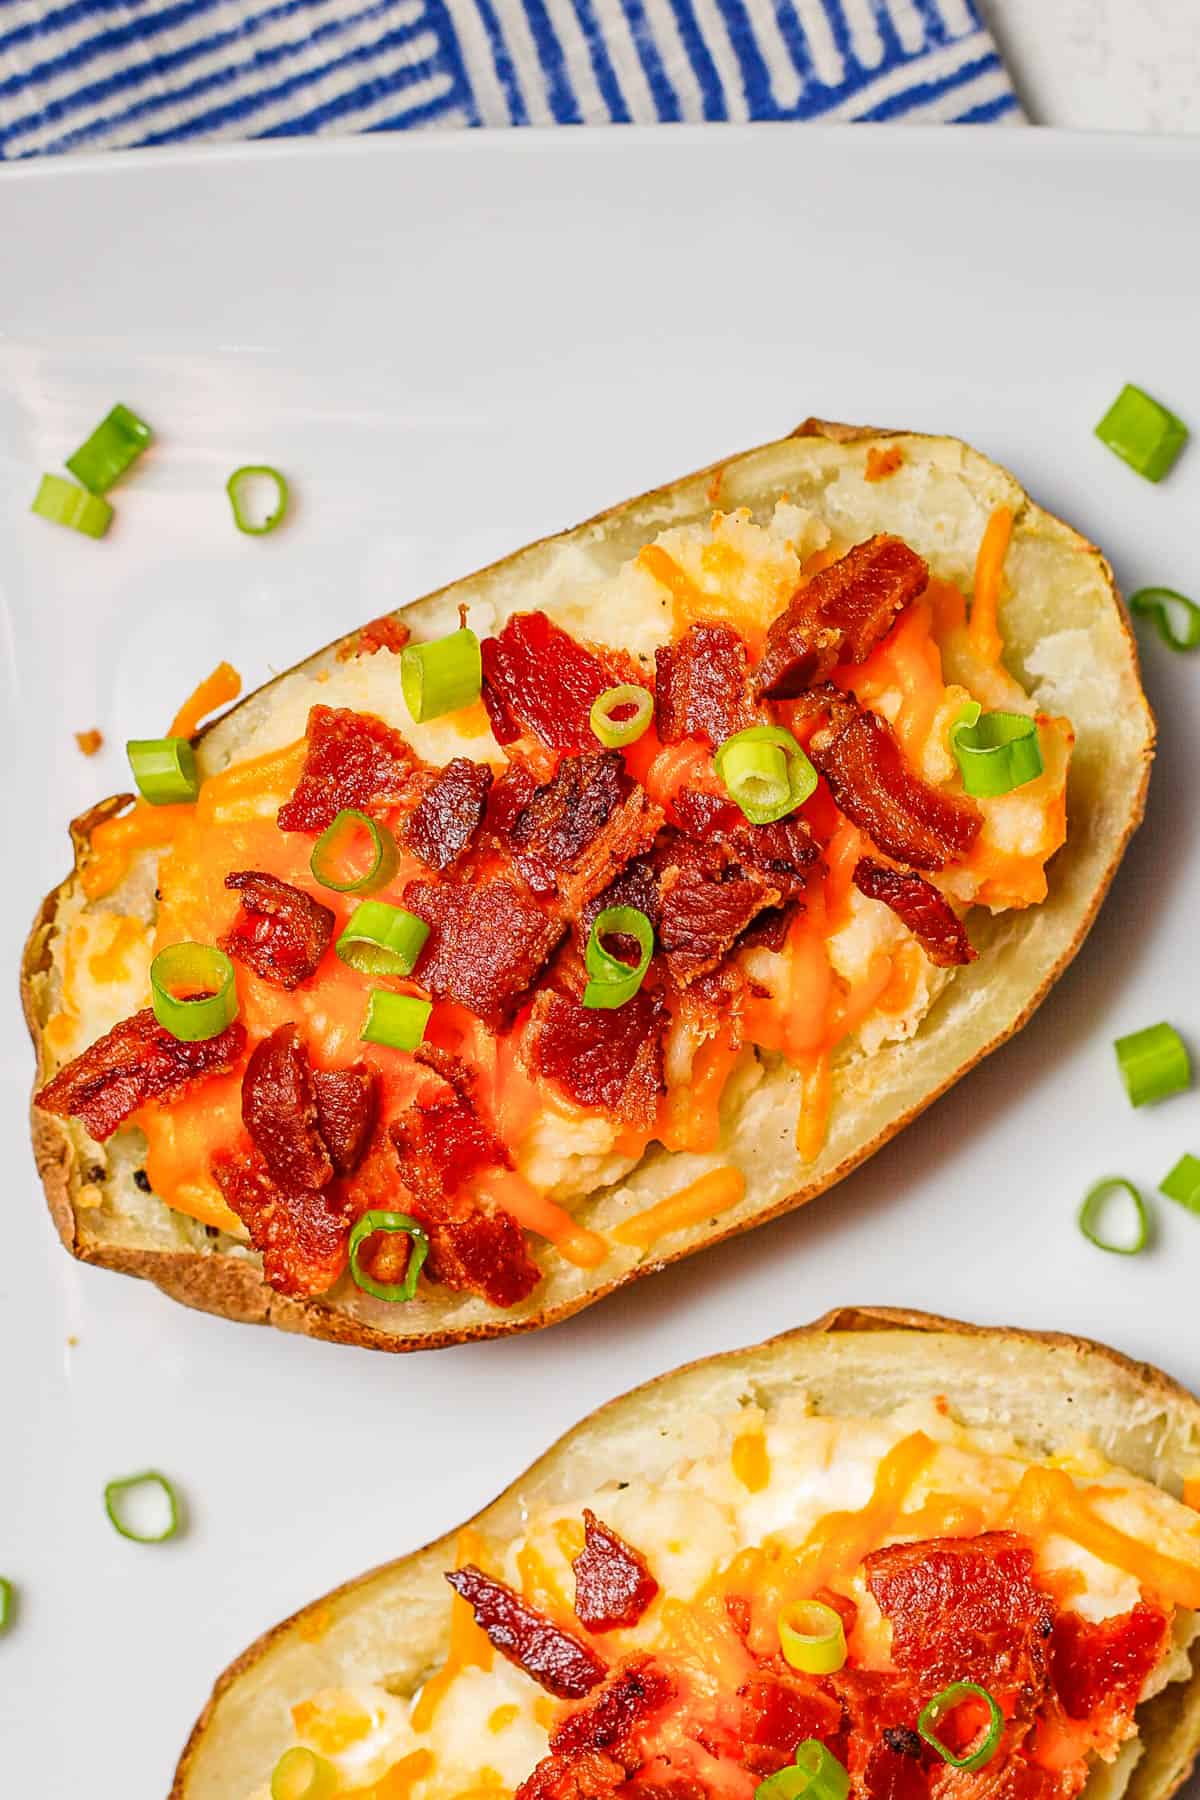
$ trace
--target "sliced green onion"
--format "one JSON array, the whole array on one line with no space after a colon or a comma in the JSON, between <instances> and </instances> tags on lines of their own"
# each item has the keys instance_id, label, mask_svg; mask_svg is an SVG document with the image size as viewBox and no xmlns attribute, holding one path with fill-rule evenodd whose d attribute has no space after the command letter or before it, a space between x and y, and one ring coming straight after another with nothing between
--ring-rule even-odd
<instances>
[{"instance_id":1,"label":"sliced green onion","mask_svg":"<svg viewBox=\"0 0 1200 1800\"><path fill-rule=\"evenodd\" d=\"M131 770L142 797L153 805L194 802L199 792L200 781L193 749L188 739L179 736L155 739L128 741L126 747Z\"/></svg>"},{"instance_id":2,"label":"sliced green onion","mask_svg":"<svg viewBox=\"0 0 1200 1800\"><path fill-rule=\"evenodd\" d=\"M146 1471L136 1475L108 1482L104 1490L105 1510L111 1523L121 1536L138 1543L159 1543L173 1537L179 1528L179 1507L176 1492L168 1479L157 1471ZM138 1530L127 1514L127 1501L132 1495L144 1500L155 1492L166 1505L165 1521L158 1530Z\"/></svg>"},{"instance_id":3,"label":"sliced green onion","mask_svg":"<svg viewBox=\"0 0 1200 1800\"><path fill-rule=\"evenodd\" d=\"M818 774L791 732L777 726L756 726L733 735L722 744L715 758L716 773L749 822L760 824L769 823L789 814L815 791ZM762 752L774 750L774 756Z\"/></svg>"},{"instance_id":4,"label":"sliced green onion","mask_svg":"<svg viewBox=\"0 0 1200 1800\"><path fill-rule=\"evenodd\" d=\"M603 909L593 921L585 953L585 961L589 978L583 994L583 1006L590 1009L615 1009L627 1003L639 991L655 950L653 928L646 914L632 906L617 906ZM623 962L604 947L603 938L605 934L632 936L639 946L639 960L635 967Z\"/></svg>"},{"instance_id":5,"label":"sliced green onion","mask_svg":"<svg viewBox=\"0 0 1200 1800\"><path fill-rule=\"evenodd\" d=\"M335 1793L338 1780L337 1771L330 1762L307 1747L296 1746L283 1753L273 1770L270 1783L271 1800L327 1800Z\"/></svg>"},{"instance_id":6,"label":"sliced green onion","mask_svg":"<svg viewBox=\"0 0 1200 1800\"><path fill-rule=\"evenodd\" d=\"M196 1042L216 1037L238 1016L238 999L233 965L229 957L217 947L193 942L182 942L167 947L154 958L150 971L153 1010L160 1025L179 1041Z\"/></svg>"},{"instance_id":7,"label":"sliced green onion","mask_svg":"<svg viewBox=\"0 0 1200 1800\"><path fill-rule=\"evenodd\" d=\"M117 403L75 453L64 464L88 490L97 495L104 494L148 446L152 438L151 428L127 407Z\"/></svg>"},{"instance_id":8,"label":"sliced green onion","mask_svg":"<svg viewBox=\"0 0 1200 1800\"><path fill-rule=\"evenodd\" d=\"M972 700L961 710L950 731L950 744L968 794L975 796L994 796L1008 793L1034 779L1042 773L1044 767L1035 719L1026 715L1001 712L983 713L978 702Z\"/></svg>"},{"instance_id":9,"label":"sliced green onion","mask_svg":"<svg viewBox=\"0 0 1200 1800\"><path fill-rule=\"evenodd\" d=\"M401 652L401 687L413 722L421 723L459 710L479 698L482 684L482 667L479 641L473 630L463 627L440 639L406 645Z\"/></svg>"},{"instance_id":10,"label":"sliced green onion","mask_svg":"<svg viewBox=\"0 0 1200 1800\"><path fill-rule=\"evenodd\" d=\"M360 1039L405 1051L414 1051L421 1044L432 1010L432 1003L419 997L374 988L370 993L366 1015L360 1033Z\"/></svg>"},{"instance_id":11,"label":"sliced green onion","mask_svg":"<svg viewBox=\"0 0 1200 1800\"><path fill-rule=\"evenodd\" d=\"M849 1776L843 1765L818 1740L808 1739L799 1744L795 1752L793 1764L769 1777L756 1787L754 1800L831 1800L846 1800L849 1792Z\"/></svg>"},{"instance_id":12,"label":"sliced green onion","mask_svg":"<svg viewBox=\"0 0 1200 1800\"><path fill-rule=\"evenodd\" d=\"M1100 1180L1089 1189L1083 1200L1078 1216L1079 1227L1084 1236L1096 1247L1107 1252L1125 1255L1135 1255L1146 1247L1150 1234L1148 1214L1140 1191L1124 1177L1114 1176ZM1119 1194L1125 1196L1131 1204L1132 1235L1126 1234L1124 1242L1104 1231L1102 1216L1114 1196Z\"/></svg>"},{"instance_id":13,"label":"sliced green onion","mask_svg":"<svg viewBox=\"0 0 1200 1800\"><path fill-rule=\"evenodd\" d=\"M352 1278L362 1290L379 1299L391 1302L408 1302L414 1297L420 1272L429 1252L429 1238L420 1223L404 1213L385 1211L367 1211L356 1223L349 1238L349 1265ZM362 1244L376 1232L408 1235L412 1242L403 1282L398 1284L378 1283L359 1266L359 1254Z\"/></svg>"},{"instance_id":14,"label":"sliced green onion","mask_svg":"<svg viewBox=\"0 0 1200 1800\"><path fill-rule=\"evenodd\" d=\"M1176 1030L1167 1023L1159 1023L1115 1040L1114 1046L1121 1076L1131 1104L1136 1107L1164 1099L1187 1088L1191 1080L1190 1058L1186 1047Z\"/></svg>"},{"instance_id":15,"label":"sliced green onion","mask_svg":"<svg viewBox=\"0 0 1200 1800\"><path fill-rule=\"evenodd\" d=\"M11 1628L15 1618L16 1608L16 1591L13 1583L7 1577L0 1577L0 1633L4 1633Z\"/></svg>"},{"instance_id":16,"label":"sliced green onion","mask_svg":"<svg viewBox=\"0 0 1200 1800\"><path fill-rule=\"evenodd\" d=\"M353 809L342 809L317 839L310 860L311 873L320 884L338 893L368 892L386 884L395 870L398 856L394 839L388 830L364 813ZM354 874L349 871L350 853L361 833L366 833L370 843L369 859L363 872Z\"/></svg>"},{"instance_id":17,"label":"sliced green onion","mask_svg":"<svg viewBox=\"0 0 1200 1800\"><path fill-rule=\"evenodd\" d=\"M984 1766L992 1759L999 1745L1004 1723L1003 1713L992 1695L983 1687L967 1680L952 1684L930 1700L918 1715L917 1732L950 1767L959 1770L974 1771ZM982 1701L988 1709L989 1722L981 1740L964 1755L957 1755L937 1736L936 1727L963 1702L969 1700Z\"/></svg>"},{"instance_id":18,"label":"sliced green onion","mask_svg":"<svg viewBox=\"0 0 1200 1800\"><path fill-rule=\"evenodd\" d=\"M113 508L102 498L57 475L44 473L31 508L35 514L93 538L100 538L105 535L113 515Z\"/></svg>"},{"instance_id":19,"label":"sliced green onion","mask_svg":"<svg viewBox=\"0 0 1200 1800\"><path fill-rule=\"evenodd\" d=\"M1159 1190L1166 1196L1178 1202L1190 1210L1200 1214L1200 1159L1190 1154L1184 1154L1159 1184Z\"/></svg>"},{"instance_id":20,"label":"sliced green onion","mask_svg":"<svg viewBox=\"0 0 1200 1800\"><path fill-rule=\"evenodd\" d=\"M654 710L654 697L646 688L632 684L622 684L608 689L601 693L592 705L589 717L592 731L607 748L618 748L631 744L642 736L650 724ZM618 719L613 715L629 708L633 709L628 717Z\"/></svg>"},{"instance_id":21,"label":"sliced green onion","mask_svg":"<svg viewBox=\"0 0 1200 1800\"><path fill-rule=\"evenodd\" d=\"M1164 587L1147 587L1137 591L1129 599L1130 610L1137 615L1151 618L1162 641L1173 651L1184 652L1193 650L1200 646L1200 606L1177 591ZM1176 631L1175 616L1181 614L1183 631Z\"/></svg>"},{"instance_id":22,"label":"sliced green onion","mask_svg":"<svg viewBox=\"0 0 1200 1800\"><path fill-rule=\"evenodd\" d=\"M237 529L248 535L264 535L271 532L282 522L287 510L289 498L288 484L282 474L275 468L265 465L246 465L235 470L227 480L226 490L230 500ZM268 484L273 491L272 502L268 502L268 510L263 510L260 492L256 503L256 492Z\"/></svg>"},{"instance_id":23,"label":"sliced green onion","mask_svg":"<svg viewBox=\"0 0 1200 1800\"><path fill-rule=\"evenodd\" d=\"M827 1674L842 1668L847 1652L843 1621L835 1609L820 1601L808 1600L787 1605L778 1616L778 1630L784 1658L794 1668L810 1674Z\"/></svg>"},{"instance_id":24,"label":"sliced green onion","mask_svg":"<svg viewBox=\"0 0 1200 1800\"><path fill-rule=\"evenodd\" d=\"M1188 428L1176 415L1137 386L1127 383L1095 429L1097 437L1136 471L1150 481L1159 482L1169 471L1189 438Z\"/></svg>"},{"instance_id":25,"label":"sliced green onion","mask_svg":"<svg viewBox=\"0 0 1200 1800\"><path fill-rule=\"evenodd\" d=\"M345 963L362 974L406 976L412 974L431 929L425 920L401 908L379 901L365 901L357 907L335 944L336 955Z\"/></svg>"}]
</instances>

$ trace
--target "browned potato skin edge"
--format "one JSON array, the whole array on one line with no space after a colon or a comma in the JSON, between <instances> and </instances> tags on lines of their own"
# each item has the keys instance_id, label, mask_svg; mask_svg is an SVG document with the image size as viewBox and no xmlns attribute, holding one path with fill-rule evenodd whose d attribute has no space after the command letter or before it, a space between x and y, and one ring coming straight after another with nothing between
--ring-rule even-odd
<instances>
[{"instance_id":1,"label":"browned potato skin edge","mask_svg":"<svg viewBox=\"0 0 1200 1800\"><path fill-rule=\"evenodd\" d=\"M981 1326L918 1311L867 1306L836 1307L813 1322L765 1341L763 1349L803 1336L895 1330L1032 1343L1097 1357L1136 1379L1147 1393L1197 1407L1200 1403L1184 1386L1151 1364L1140 1363L1095 1340L1056 1332ZM1156 1761L1168 1761L1171 1768L1162 1786L1154 1790L1152 1800L1169 1800L1192 1772L1200 1745L1200 1710L1182 1704L1192 1697L1198 1678L1195 1665L1192 1680L1166 1690L1143 1708L1142 1741L1155 1737ZM214 1710L226 1691L285 1633L333 1601L344 1598L390 1565L384 1564L367 1571L306 1606L259 1637L218 1677L209 1700L192 1730L176 1770L168 1800L185 1800L190 1768ZM465 1524L479 1526L489 1512L545 1464L566 1450L577 1425L516 1479L498 1498ZM742 1350L694 1360L629 1392L647 1392L685 1371L744 1355ZM458 1526L412 1555L440 1549L452 1563L455 1537L462 1526ZM630 1397L628 1393L605 1403L580 1424L593 1424Z\"/></svg>"},{"instance_id":2,"label":"browned potato skin edge","mask_svg":"<svg viewBox=\"0 0 1200 1800\"><path fill-rule=\"evenodd\" d=\"M167 1295L191 1307L240 1322L266 1324L332 1342L399 1353L513 1335L558 1323L620 1288L667 1267L699 1248L707 1249L791 1211L840 1182L1025 1025L1082 945L1133 833L1142 819L1154 745L1150 715L1142 781L1123 834L1114 844L1106 871L1075 937L1021 1013L916 1106L842 1161L824 1180L798 1189L741 1224L717 1228L705 1242L641 1263L577 1298L515 1322L504 1318L468 1328L402 1336L382 1333L323 1307L319 1301L297 1302L276 1294L252 1264L231 1258L171 1252L98 1249L80 1244L70 1194L73 1154L68 1137L53 1117L31 1108L34 1154L52 1218L65 1247L76 1259L151 1280ZM26 1021L38 1056L40 1081L42 1024L33 1005L31 978L45 967L58 898L58 889L46 897L25 947L21 970L21 992ZM841 443L912 434L808 418L791 436L820 437ZM131 800L127 794L104 801L71 824L77 860L97 825ZM1137 644L1101 551L1092 547L1113 596L1136 671L1138 667ZM697 473L716 475L730 458L724 458ZM596 524L624 508L626 501L595 516Z\"/></svg>"}]
</instances>

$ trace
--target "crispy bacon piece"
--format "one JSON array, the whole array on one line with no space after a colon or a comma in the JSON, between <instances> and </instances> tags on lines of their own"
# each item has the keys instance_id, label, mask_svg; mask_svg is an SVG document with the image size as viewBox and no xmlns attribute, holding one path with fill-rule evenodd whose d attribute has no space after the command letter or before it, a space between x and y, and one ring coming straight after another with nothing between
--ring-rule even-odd
<instances>
[{"instance_id":1,"label":"crispy bacon piece","mask_svg":"<svg viewBox=\"0 0 1200 1800\"><path fill-rule=\"evenodd\" d=\"M873 711L856 708L843 712L841 720L812 738L808 755L825 776L837 805L886 855L918 869L939 869L969 851L982 825L981 815L972 800L946 795L912 771L889 724Z\"/></svg>"},{"instance_id":2,"label":"crispy bacon piece","mask_svg":"<svg viewBox=\"0 0 1200 1800\"><path fill-rule=\"evenodd\" d=\"M147 1100L174 1101L193 1083L209 1075L224 1073L236 1065L244 1052L246 1037L244 1026L236 1020L216 1037L194 1042L179 1041L160 1025L149 1007L122 1021L59 1071L35 1098L40 1108L59 1117L79 1119L93 1138L103 1142Z\"/></svg>"},{"instance_id":3,"label":"crispy bacon piece","mask_svg":"<svg viewBox=\"0 0 1200 1800\"><path fill-rule=\"evenodd\" d=\"M513 1664L522 1669L550 1693L561 1699L582 1698L603 1681L607 1666L590 1647L535 1610L505 1584L490 1577L471 1564L446 1574L445 1579L472 1607L477 1622L493 1646Z\"/></svg>"},{"instance_id":4,"label":"crispy bacon piece","mask_svg":"<svg viewBox=\"0 0 1200 1800\"><path fill-rule=\"evenodd\" d=\"M385 614L369 621L340 646L337 653L339 660L345 661L355 656L374 654L382 648L398 654L409 640L411 634L409 626L392 614Z\"/></svg>"},{"instance_id":5,"label":"crispy bacon piece","mask_svg":"<svg viewBox=\"0 0 1200 1800\"><path fill-rule=\"evenodd\" d=\"M558 1082L582 1105L602 1108L628 1122L645 1126L653 1121L662 1084L662 1037L667 1018L661 997L642 986L630 1001L616 1009L589 1009L570 996L545 988L538 995L523 1039L522 1052L530 1067L538 1074Z\"/></svg>"},{"instance_id":6,"label":"crispy bacon piece","mask_svg":"<svg viewBox=\"0 0 1200 1800\"><path fill-rule=\"evenodd\" d=\"M867 897L881 901L890 908L912 933L935 965L945 967L966 964L974 960L977 954L970 943L963 923L941 892L924 878L910 870L900 870L871 858L860 858L853 873L854 886Z\"/></svg>"},{"instance_id":7,"label":"crispy bacon piece","mask_svg":"<svg viewBox=\"0 0 1200 1800\"><path fill-rule=\"evenodd\" d=\"M911 1672L933 1690L954 1680L971 1680L995 1692L1040 1684L1044 1679L1054 1621L1054 1607L1032 1582L1033 1552L1027 1540L1016 1533L996 1531L968 1539L944 1538L887 1547L869 1554L863 1562L869 1590L892 1627L892 1659L899 1669Z\"/></svg>"},{"instance_id":8,"label":"crispy bacon piece","mask_svg":"<svg viewBox=\"0 0 1200 1800\"><path fill-rule=\"evenodd\" d=\"M341 1175L352 1173L362 1161L376 1116L378 1095L375 1074L364 1064L357 1064L347 1069L313 1071L318 1130L328 1151L335 1173Z\"/></svg>"},{"instance_id":9,"label":"crispy bacon piece","mask_svg":"<svg viewBox=\"0 0 1200 1800\"><path fill-rule=\"evenodd\" d=\"M581 955L585 952L594 921L601 911L620 906L634 907L645 915L656 931L659 923L659 897L658 876L650 857L638 857L629 862L612 883L602 892L594 896L581 910L575 922L575 939ZM633 963L638 959L639 947L632 937L621 934L606 935L605 942L617 956Z\"/></svg>"},{"instance_id":10,"label":"crispy bacon piece","mask_svg":"<svg viewBox=\"0 0 1200 1800\"><path fill-rule=\"evenodd\" d=\"M276 819L281 830L317 833L325 829L341 809L369 810L396 804L404 798L417 763L413 750L399 733L375 715L317 705L310 710L307 727L308 749L303 771L291 799L280 808Z\"/></svg>"},{"instance_id":11,"label":"crispy bacon piece","mask_svg":"<svg viewBox=\"0 0 1200 1800\"><path fill-rule=\"evenodd\" d=\"M666 1672L655 1667L649 1656L637 1656L622 1664L588 1703L570 1714L556 1729L550 1739L551 1750L562 1755L575 1755L591 1750L600 1750L621 1758L627 1754L637 1734L675 1695L675 1684Z\"/></svg>"},{"instance_id":12,"label":"crispy bacon piece","mask_svg":"<svg viewBox=\"0 0 1200 1800\"><path fill-rule=\"evenodd\" d=\"M596 744L589 720L592 703L612 682L601 660L540 611L512 614L498 635L483 640L481 647L483 678L482 695L496 741L505 746L530 731L552 750L583 751Z\"/></svg>"},{"instance_id":13,"label":"crispy bacon piece","mask_svg":"<svg viewBox=\"0 0 1200 1800\"><path fill-rule=\"evenodd\" d=\"M283 1024L256 1046L249 1060L242 1083L242 1120L274 1183L289 1194L328 1186L335 1170L319 1128L316 1092L308 1056L292 1024Z\"/></svg>"},{"instance_id":14,"label":"crispy bacon piece","mask_svg":"<svg viewBox=\"0 0 1200 1800\"><path fill-rule=\"evenodd\" d=\"M1115 1746L1135 1709L1144 1683L1166 1648L1170 1622L1161 1608L1141 1602L1128 1612L1093 1622L1072 1611L1062 1611L1056 1619L1051 1650L1051 1674L1062 1708L1072 1720L1091 1720Z\"/></svg>"},{"instance_id":15,"label":"crispy bacon piece","mask_svg":"<svg viewBox=\"0 0 1200 1800\"><path fill-rule=\"evenodd\" d=\"M594 1634L635 1625L660 1588L641 1555L586 1507L583 1512L586 1546L572 1562L575 1579L575 1612L581 1623Z\"/></svg>"},{"instance_id":16,"label":"crispy bacon piece","mask_svg":"<svg viewBox=\"0 0 1200 1800\"><path fill-rule=\"evenodd\" d=\"M757 825L747 820L738 807L718 796L701 790L684 788L671 798L672 817L688 835L702 842L727 845L732 857L745 865L777 875L787 875L798 889L806 873L820 858L820 847L813 838L807 821L797 812L769 824Z\"/></svg>"},{"instance_id":17,"label":"crispy bacon piece","mask_svg":"<svg viewBox=\"0 0 1200 1800\"><path fill-rule=\"evenodd\" d=\"M886 1732L884 1739L869 1749L859 1783L866 1800L928 1800L930 1789L929 1777L921 1754L922 1742L917 1736L918 1754L916 1758L904 1751L897 1751L887 1740Z\"/></svg>"},{"instance_id":18,"label":"crispy bacon piece","mask_svg":"<svg viewBox=\"0 0 1200 1800\"><path fill-rule=\"evenodd\" d=\"M242 910L230 931L218 939L221 950L250 967L263 981L290 991L313 975L328 946L335 921L335 914L306 893L270 874L256 870L227 874L224 886L240 893Z\"/></svg>"},{"instance_id":19,"label":"crispy bacon piece","mask_svg":"<svg viewBox=\"0 0 1200 1800\"><path fill-rule=\"evenodd\" d=\"M431 925L431 932L415 971L417 980L437 997L454 999L494 1028L502 1027L511 1017L520 998L544 964L566 928L563 922L549 918L511 879L500 878L477 885L413 882L404 890L403 905Z\"/></svg>"},{"instance_id":20,"label":"crispy bacon piece","mask_svg":"<svg viewBox=\"0 0 1200 1800\"><path fill-rule=\"evenodd\" d=\"M458 756L441 770L406 821L403 830L404 841L417 857L433 869L441 871L455 863L472 842L482 824L493 777L488 765Z\"/></svg>"},{"instance_id":21,"label":"crispy bacon piece","mask_svg":"<svg viewBox=\"0 0 1200 1800\"><path fill-rule=\"evenodd\" d=\"M481 1170L488 1167L512 1167L506 1148L480 1118L475 1104L473 1076L464 1063L427 1045L417 1055L442 1078L443 1085L432 1099L419 1100L405 1108L389 1131L396 1151L402 1180L418 1203L439 1212L441 1202L454 1195Z\"/></svg>"},{"instance_id":22,"label":"crispy bacon piece","mask_svg":"<svg viewBox=\"0 0 1200 1800\"><path fill-rule=\"evenodd\" d=\"M284 1296L306 1298L328 1291L346 1266L350 1224L328 1192L318 1189L286 1192L273 1181L264 1164L257 1157L221 1152L212 1160L212 1173L228 1206L244 1222L253 1247L262 1253L264 1276L273 1289Z\"/></svg>"},{"instance_id":23,"label":"crispy bacon piece","mask_svg":"<svg viewBox=\"0 0 1200 1800\"><path fill-rule=\"evenodd\" d=\"M568 913L575 914L614 880L623 866L652 846L665 815L626 774L622 757L615 749L592 754L564 757L551 781L539 787L513 821L508 839L518 865L537 893L558 892Z\"/></svg>"},{"instance_id":24,"label":"crispy bacon piece","mask_svg":"<svg viewBox=\"0 0 1200 1800\"><path fill-rule=\"evenodd\" d=\"M758 715L752 702L745 644L735 631L725 625L699 623L691 625L677 642L656 648L655 724L661 742L670 745L688 737L704 738L714 750L733 734L754 724Z\"/></svg>"},{"instance_id":25,"label":"crispy bacon piece","mask_svg":"<svg viewBox=\"0 0 1200 1800\"><path fill-rule=\"evenodd\" d=\"M513 821L532 798L537 786L536 778L519 762L510 762L495 781L488 796L485 815L485 830L498 845L508 850Z\"/></svg>"},{"instance_id":26,"label":"crispy bacon piece","mask_svg":"<svg viewBox=\"0 0 1200 1800\"><path fill-rule=\"evenodd\" d=\"M757 1677L738 1690L740 1716L737 1729L741 1745L741 1759L746 1767L762 1777L776 1772L792 1761L798 1744L811 1737L827 1741L837 1733L842 1721L842 1708L814 1679L791 1675Z\"/></svg>"},{"instance_id":27,"label":"crispy bacon piece","mask_svg":"<svg viewBox=\"0 0 1200 1800\"><path fill-rule=\"evenodd\" d=\"M755 672L754 685L760 698L793 698L826 677L839 662L862 663L891 627L898 613L924 591L930 575L926 563L901 540L890 535L878 535L852 548L843 558L815 575L770 626L762 659Z\"/></svg>"},{"instance_id":28,"label":"crispy bacon piece","mask_svg":"<svg viewBox=\"0 0 1200 1800\"><path fill-rule=\"evenodd\" d=\"M576 1757L552 1754L544 1758L516 1790L513 1800L606 1800L617 1795L636 1795L642 1800L643 1789L626 1784L626 1771L623 1765L598 1751L587 1751Z\"/></svg>"},{"instance_id":29,"label":"crispy bacon piece","mask_svg":"<svg viewBox=\"0 0 1200 1800\"><path fill-rule=\"evenodd\" d=\"M717 846L705 846L681 839L667 850L660 875L661 917L659 940L671 977L682 987L716 967L749 924L764 910L778 906L784 897L784 888L765 874L744 872L737 864L728 864Z\"/></svg>"},{"instance_id":30,"label":"crispy bacon piece","mask_svg":"<svg viewBox=\"0 0 1200 1800\"><path fill-rule=\"evenodd\" d=\"M455 1290L479 1293L492 1305L506 1310L527 1298L541 1279L541 1271L529 1255L522 1229L512 1214L498 1207L489 1210L474 1204L460 1217L440 1219L419 1215L430 1236L430 1252L424 1269L429 1279Z\"/></svg>"}]
</instances>

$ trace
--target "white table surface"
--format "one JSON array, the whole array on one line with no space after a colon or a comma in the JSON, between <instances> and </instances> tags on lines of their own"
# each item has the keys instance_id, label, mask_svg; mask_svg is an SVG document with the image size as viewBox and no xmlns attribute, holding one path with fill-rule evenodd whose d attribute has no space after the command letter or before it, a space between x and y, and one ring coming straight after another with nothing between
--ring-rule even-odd
<instances>
[{"instance_id":1,"label":"white table surface","mask_svg":"<svg viewBox=\"0 0 1200 1800\"><path fill-rule=\"evenodd\" d=\"M1200 130L1200 0L980 0L981 9L998 41L1030 120L1038 124L1072 128L1167 132Z\"/></svg>"}]
</instances>

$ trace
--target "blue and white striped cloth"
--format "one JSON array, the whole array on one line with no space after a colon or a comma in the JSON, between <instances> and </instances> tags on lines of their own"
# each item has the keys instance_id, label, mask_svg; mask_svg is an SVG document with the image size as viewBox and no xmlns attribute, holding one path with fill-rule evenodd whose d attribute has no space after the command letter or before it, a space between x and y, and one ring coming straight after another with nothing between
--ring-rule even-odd
<instances>
[{"instance_id":1,"label":"blue and white striped cloth","mask_svg":"<svg viewBox=\"0 0 1200 1800\"><path fill-rule=\"evenodd\" d=\"M433 126L830 119L977 122L1020 117L1012 87L972 0L372 0L0 0L0 160L84 149Z\"/></svg>"}]
</instances>

